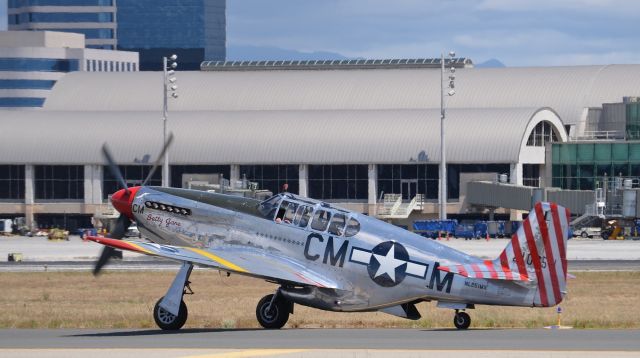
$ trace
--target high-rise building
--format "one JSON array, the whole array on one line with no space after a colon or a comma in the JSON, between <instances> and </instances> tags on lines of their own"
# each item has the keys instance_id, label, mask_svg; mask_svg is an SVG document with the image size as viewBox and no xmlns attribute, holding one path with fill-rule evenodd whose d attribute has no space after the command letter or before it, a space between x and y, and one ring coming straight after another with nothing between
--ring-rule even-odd
<instances>
[{"instance_id":1,"label":"high-rise building","mask_svg":"<svg viewBox=\"0 0 640 358\"><path fill-rule=\"evenodd\" d=\"M201 62L205 60L224 60L226 56L226 0L183 0L179 1L155 0L117 0L118 44L118 49L140 52L140 70L160 70L162 57L170 55L174 53L178 55L180 68L186 70L198 70Z\"/></svg>"},{"instance_id":2,"label":"high-rise building","mask_svg":"<svg viewBox=\"0 0 640 358\"><path fill-rule=\"evenodd\" d=\"M140 52L140 70L160 70L163 56L178 54L180 69L187 70L197 70L203 60L221 61L226 58L226 0L183 0L179 1L161 0L8 0L8 25L10 30L44 30L81 33L85 35L87 48L91 48L136 51Z\"/></svg>"},{"instance_id":3,"label":"high-rise building","mask_svg":"<svg viewBox=\"0 0 640 358\"><path fill-rule=\"evenodd\" d=\"M45 31L1 31L0 36L0 109L36 109L41 108L56 82L69 72L80 71L103 72L120 72L137 71L138 65L138 54L133 52L93 49L85 48L84 36L80 34Z\"/></svg>"},{"instance_id":4,"label":"high-rise building","mask_svg":"<svg viewBox=\"0 0 640 358\"><path fill-rule=\"evenodd\" d=\"M117 44L116 25L116 13L115 0L8 0L9 7L8 12L9 30L27 30L67 32L80 33L85 35L87 48L106 49L115 49Z\"/></svg>"}]
</instances>

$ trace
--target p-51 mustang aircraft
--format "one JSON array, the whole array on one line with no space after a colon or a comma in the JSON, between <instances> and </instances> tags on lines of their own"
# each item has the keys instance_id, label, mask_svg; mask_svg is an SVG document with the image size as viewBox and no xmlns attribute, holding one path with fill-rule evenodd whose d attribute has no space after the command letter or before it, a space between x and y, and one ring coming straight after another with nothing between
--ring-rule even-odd
<instances>
[{"instance_id":1,"label":"p-51 mustang aircraft","mask_svg":"<svg viewBox=\"0 0 640 358\"><path fill-rule=\"evenodd\" d=\"M132 251L179 261L182 265L168 291L155 305L154 320L161 329L172 330L181 328L187 320L187 308L183 300L193 266L198 265L266 280L278 284L280 288L259 300L256 310L257 319L261 327L275 329L285 325L296 304L332 311L350 312L379 311L414 320L421 318L415 304L424 301L437 301L437 307L455 310L454 325L459 329L467 329L472 321L465 310L475 308L475 304L535 307L549 307L560 303L566 290L567 267L566 254L569 210L551 203L537 203L504 250L495 260L486 260L466 254L387 223L319 201L287 193L278 194L264 201L215 193L144 185L158 165L162 154L142 186L128 188L105 145L103 152L112 172L124 188L112 195L112 204L121 214L111 238L89 237L94 241L106 246L95 268L96 275L111 255L114 248ZM152 242L120 240L132 219L136 222L140 231Z\"/></svg>"}]
</instances>

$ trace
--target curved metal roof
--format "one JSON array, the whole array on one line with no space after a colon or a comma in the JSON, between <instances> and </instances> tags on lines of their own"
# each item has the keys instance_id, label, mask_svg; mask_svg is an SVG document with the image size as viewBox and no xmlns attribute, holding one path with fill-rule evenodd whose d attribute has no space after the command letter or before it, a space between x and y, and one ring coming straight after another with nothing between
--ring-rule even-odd
<instances>
[{"instance_id":1,"label":"curved metal roof","mask_svg":"<svg viewBox=\"0 0 640 358\"><path fill-rule=\"evenodd\" d=\"M169 129L175 133L175 140L170 152L170 163L175 164L275 164L298 163L321 164L439 162L440 110L396 109L392 110L286 111L179 111L169 113ZM103 142L108 142L118 163L132 164L148 154L153 161L162 144L162 122L160 112L136 111L115 112L111 111L88 112L48 111L3 111L3 139L0 143L0 163L67 164L102 164L100 149ZM560 121L554 112L548 108L508 109L453 109L448 111L446 121L448 163L517 163L522 141L527 139L525 131L531 119Z\"/></svg>"},{"instance_id":2,"label":"curved metal roof","mask_svg":"<svg viewBox=\"0 0 640 358\"><path fill-rule=\"evenodd\" d=\"M237 111L258 110L366 110L440 108L440 71L431 69L361 69L363 70L231 71L176 72L179 99L170 101L170 111L207 110ZM584 107L600 106L605 102L620 102L623 96L640 96L640 65L593 66L480 69L476 68L460 69L456 72L456 95L447 100L449 108L536 108L548 106L555 109L565 124L578 123ZM87 72L74 72L67 75L55 85L44 107L50 110L119 111L160 110L162 105L162 76L160 72L109 73Z\"/></svg>"}]
</instances>

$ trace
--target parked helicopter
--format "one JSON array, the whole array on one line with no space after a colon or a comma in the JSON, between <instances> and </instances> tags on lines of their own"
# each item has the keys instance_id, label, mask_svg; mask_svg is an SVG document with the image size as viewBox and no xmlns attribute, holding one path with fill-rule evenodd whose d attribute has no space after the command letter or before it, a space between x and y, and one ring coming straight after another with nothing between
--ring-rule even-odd
<instances>
[{"instance_id":1,"label":"parked helicopter","mask_svg":"<svg viewBox=\"0 0 640 358\"><path fill-rule=\"evenodd\" d=\"M284 327L296 304L332 311L349 312L378 311L414 320L421 318L415 304L425 301L437 301L437 306L454 310L454 326L463 330L470 326L471 318L465 311L479 304L536 307L551 307L561 302L566 291L567 265L566 256L569 210L552 203L537 203L502 253L494 260L486 260L469 255L385 222L320 201L288 193L278 194L264 201L216 193L166 187L146 186L173 137L170 136L153 168L141 186L127 186L107 147L103 145L103 154L112 173L123 187L111 197L112 204L121 214L110 238L92 237L88 239L106 245L93 273L98 274L116 248L177 260L183 264L166 294L156 302L153 314L156 324L163 330L181 329L189 313L182 297L189 288L189 277L194 265L211 267L223 272L240 274L278 283L279 289L258 301L255 315L261 327L274 329ZM142 234L151 241L121 241L131 221L135 221Z\"/></svg>"}]
</instances>

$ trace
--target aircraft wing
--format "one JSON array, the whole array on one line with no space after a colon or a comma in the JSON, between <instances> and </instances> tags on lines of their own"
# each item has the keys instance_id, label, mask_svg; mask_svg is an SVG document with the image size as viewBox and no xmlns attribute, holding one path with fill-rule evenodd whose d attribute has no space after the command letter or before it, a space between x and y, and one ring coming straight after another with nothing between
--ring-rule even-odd
<instances>
[{"instance_id":1,"label":"aircraft wing","mask_svg":"<svg viewBox=\"0 0 640 358\"><path fill-rule=\"evenodd\" d=\"M89 237L86 239L111 247L184 262L190 262L223 270L251 276L290 282L306 286L314 286L326 288L345 289L335 281L316 273L295 260L280 255L246 247L235 247L230 245L225 247L203 249L179 246L163 245L142 241L119 240L101 237Z\"/></svg>"}]
</instances>

